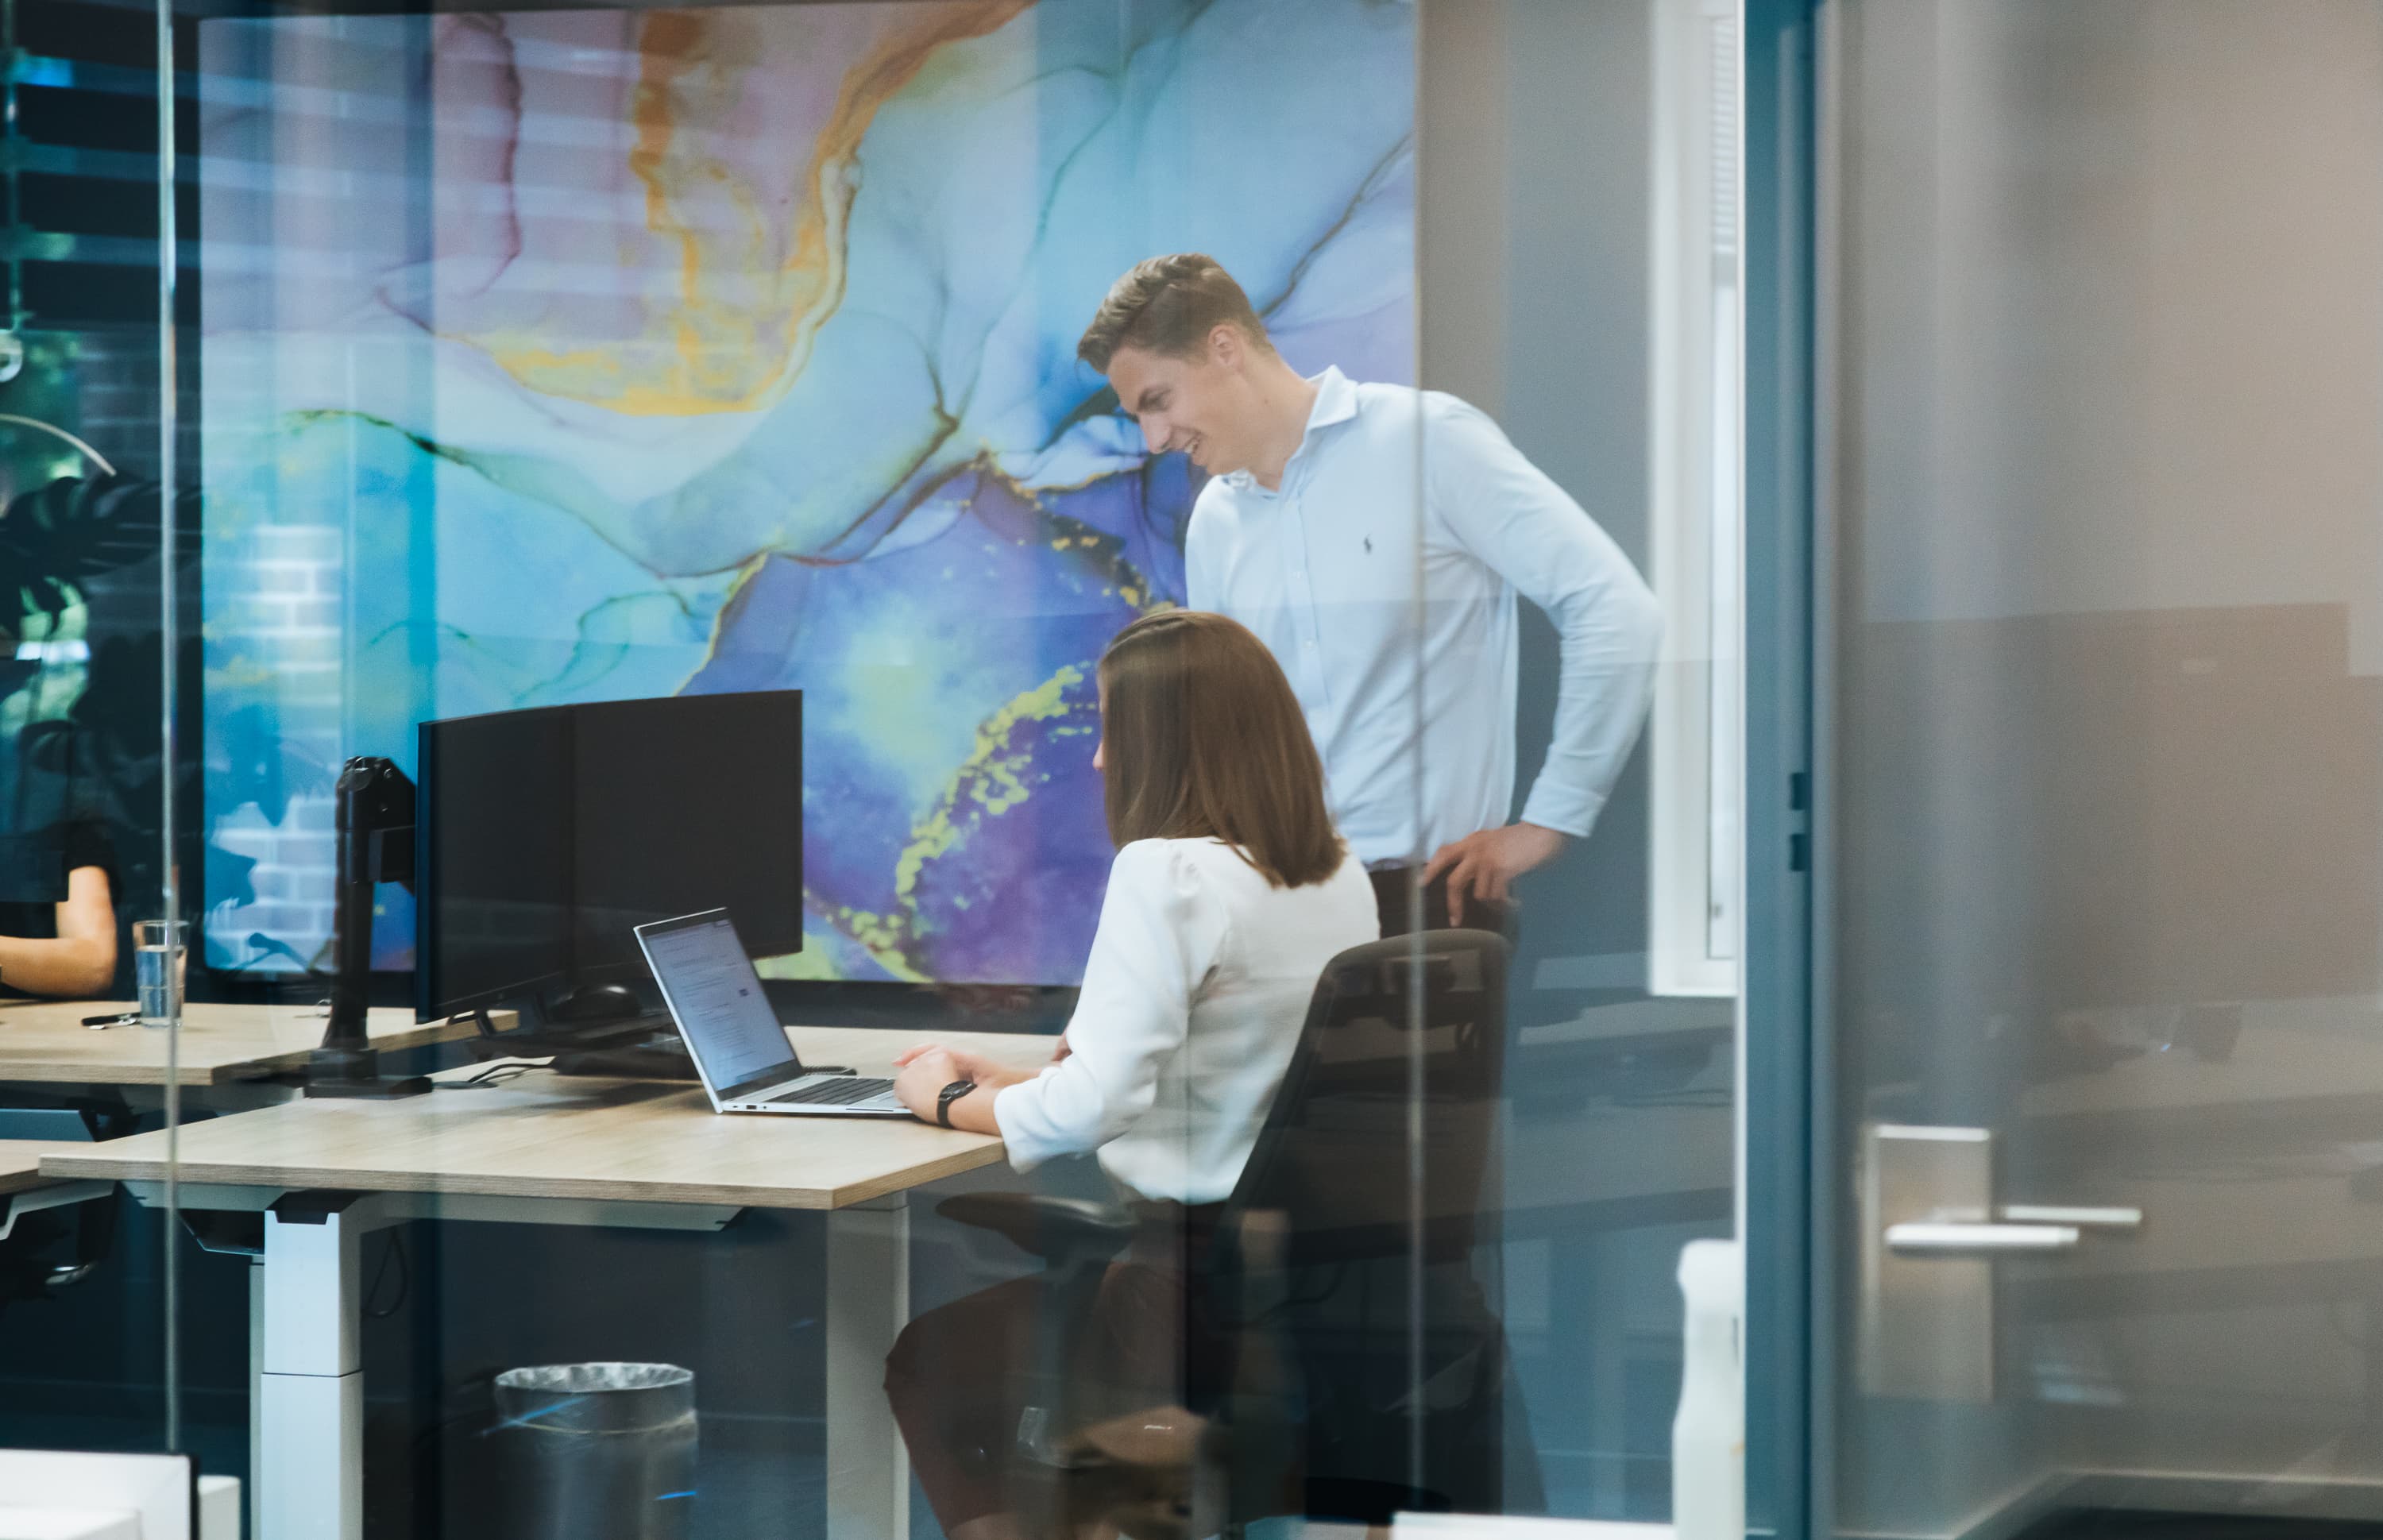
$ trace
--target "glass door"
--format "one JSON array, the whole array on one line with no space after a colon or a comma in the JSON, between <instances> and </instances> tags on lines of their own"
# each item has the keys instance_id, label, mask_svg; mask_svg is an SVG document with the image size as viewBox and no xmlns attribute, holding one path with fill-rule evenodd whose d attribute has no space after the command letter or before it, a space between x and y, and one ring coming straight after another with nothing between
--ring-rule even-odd
<instances>
[{"instance_id":1,"label":"glass door","mask_svg":"<svg viewBox=\"0 0 2383 1540\"><path fill-rule=\"evenodd\" d=\"M1817 16L1814 156L1811 939L1810 1491L1780 1529L1914 1536L2315 1534L2383 1516L2383 10L2362 0L1835 0Z\"/></svg>"}]
</instances>

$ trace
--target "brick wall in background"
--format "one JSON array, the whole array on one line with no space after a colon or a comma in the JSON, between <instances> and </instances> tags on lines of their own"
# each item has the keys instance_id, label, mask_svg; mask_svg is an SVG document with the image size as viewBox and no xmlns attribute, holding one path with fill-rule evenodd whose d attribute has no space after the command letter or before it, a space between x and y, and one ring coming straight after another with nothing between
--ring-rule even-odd
<instances>
[{"instance_id":1,"label":"brick wall in background","mask_svg":"<svg viewBox=\"0 0 2383 1540\"><path fill-rule=\"evenodd\" d=\"M205 567L210 590L207 652L229 666L269 670L279 683L278 724L292 765L312 768L317 789L291 795L283 823L273 827L254 805L222 810L212 825L215 844L256 860L253 879L258 903L221 914L212 928L217 957L242 958L249 931L266 930L311 958L328 942L333 921L334 801L329 787L341 756L344 561L344 532L334 526L281 524L253 528L208 550Z\"/></svg>"}]
</instances>

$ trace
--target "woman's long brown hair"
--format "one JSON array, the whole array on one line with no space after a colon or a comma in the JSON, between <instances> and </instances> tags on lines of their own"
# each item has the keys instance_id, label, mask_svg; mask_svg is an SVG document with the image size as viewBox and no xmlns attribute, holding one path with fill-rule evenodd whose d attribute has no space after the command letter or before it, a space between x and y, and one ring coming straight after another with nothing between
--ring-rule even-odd
<instances>
[{"instance_id":1,"label":"woman's long brown hair","mask_svg":"<svg viewBox=\"0 0 2383 1540\"><path fill-rule=\"evenodd\" d=\"M1327 807L1321 762L1296 698L1278 663L1253 633L1224 615L1170 610L1144 616L1120 631L1098 665L1103 708L1104 777L1108 831L1117 847L1147 838L1217 838L1232 845L1276 887L1296 887L1324 881L1340 869L1345 851Z\"/></svg>"}]
</instances>

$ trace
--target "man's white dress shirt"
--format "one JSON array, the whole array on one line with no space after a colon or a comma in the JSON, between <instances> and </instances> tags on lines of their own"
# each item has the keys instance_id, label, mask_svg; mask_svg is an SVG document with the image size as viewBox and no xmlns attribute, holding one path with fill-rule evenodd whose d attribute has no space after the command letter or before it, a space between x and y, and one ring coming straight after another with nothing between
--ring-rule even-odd
<instances>
[{"instance_id":1,"label":"man's white dress shirt","mask_svg":"<svg viewBox=\"0 0 2383 1540\"><path fill-rule=\"evenodd\" d=\"M1333 815L1355 854L1369 866L1426 860L1442 844L1510 821L1515 774L1519 591L1550 613L1562 640L1552 745L1520 818L1567 835L1588 833L1647 717L1661 628L1657 601L1626 556L1573 499L1521 455L1488 416L1451 396L1396 386L1357 383L1325 370L1302 443L1272 493L1243 471L1211 479L1197 499L1186 542L1189 606L1226 614L1253 630L1284 667L1323 757Z\"/></svg>"},{"instance_id":2,"label":"man's white dress shirt","mask_svg":"<svg viewBox=\"0 0 2383 1540\"><path fill-rule=\"evenodd\" d=\"M1327 961L1345 949L1378 939L1377 903L1363 867L1352 857L1330 879L1296 888L1274 888L1232 847L1214 839L1136 841L1117 853L1068 1038L1070 1055L995 1095L994 1115L1013 1164L1023 1171L1058 1154L1095 1152L1108 1174L1142 1197L1198 1203L1223 1201L1237 1181L1290 1060L1313 992Z\"/></svg>"}]
</instances>

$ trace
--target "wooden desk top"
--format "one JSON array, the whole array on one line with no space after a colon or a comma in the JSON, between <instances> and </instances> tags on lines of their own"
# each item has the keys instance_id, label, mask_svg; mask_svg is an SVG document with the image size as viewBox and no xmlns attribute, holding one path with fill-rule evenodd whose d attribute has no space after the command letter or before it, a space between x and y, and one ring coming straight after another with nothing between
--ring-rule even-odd
<instances>
[{"instance_id":1,"label":"wooden desk top","mask_svg":"<svg viewBox=\"0 0 2383 1540\"><path fill-rule=\"evenodd\" d=\"M486 1089L444 1090L396 1102L305 1100L185 1126L179 1135L181 1183L363 1191L432 1192L804 1209L840 1208L995 1163L1004 1153L1000 1140L905 1120L712 1114L699 1086L531 1073ZM888 1074L894 1053L930 1037L1027 1067L1048 1059L1048 1037L796 1027L789 1033L806 1060ZM165 1178L165 1135L154 1132L48 1155L41 1164L43 1176L142 1181Z\"/></svg>"},{"instance_id":2,"label":"wooden desk top","mask_svg":"<svg viewBox=\"0 0 2383 1540\"><path fill-rule=\"evenodd\" d=\"M807 1209L834 1209L1001 1162L999 1140L897 1120L712 1114L698 1086L532 1073L484 1089L441 1090L398 1102L303 1101L187 1125L181 1129L179 1178L183 1183L364 1191L409 1191ZM1725 1199L1731 1178L1730 1118L1727 1109L1590 1107L1559 1118L1522 1120L1507 1151L1506 1203L1513 1211L1613 1209L1619 1222L1644 1207L1649 1223L1688 1200ZM796 1027L789 1034L804 1058L884 1074L895 1051L930 1037L1031 1068L1047 1059L1051 1039L1029 1035ZM156 1182L166 1177L163 1133L61 1148L42 1163L43 1176Z\"/></svg>"},{"instance_id":3,"label":"wooden desk top","mask_svg":"<svg viewBox=\"0 0 2383 1540\"><path fill-rule=\"evenodd\" d=\"M44 1154L72 1152L93 1148L88 1142L36 1140L0 1140L0 1197L37 1188L56 1179L40 1175L38 1171L39 1161Z\"/></svg>"},{"instance_id":4,"label":"wooden desk top","mask_svg":"<svg viewBox=\"0 0 2383 1540\"><path fill-rule=\"evenodd\" d=\"M133 1025L94 1030L80 1025L84 1016L133 1009L129 1002L0 1001L0 1082L58 1082L117 1085L166 1084L169 1032ZM326 1022L318 1004L186 1004L179 1046L179 1080L185 1086L215 1085L254 1078L296 1063L321 1041ZM407 1048L472 1036L471 1024L417 1023L409 1008L371 1010L366 1029L377 1047Z\"/></svg>"}]
</instances>

